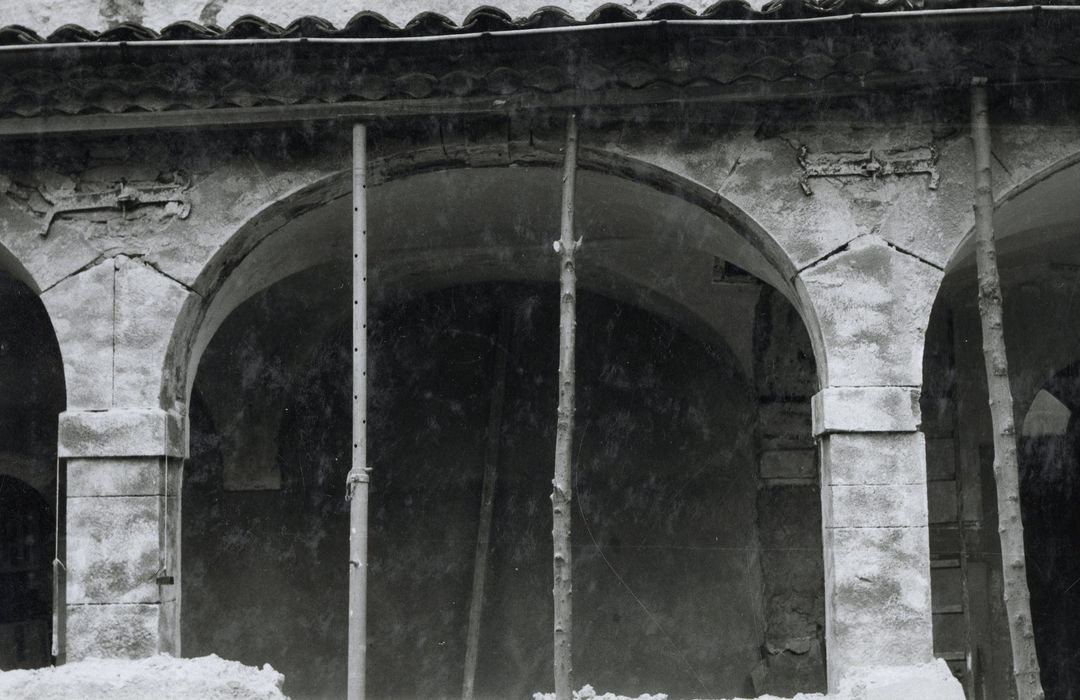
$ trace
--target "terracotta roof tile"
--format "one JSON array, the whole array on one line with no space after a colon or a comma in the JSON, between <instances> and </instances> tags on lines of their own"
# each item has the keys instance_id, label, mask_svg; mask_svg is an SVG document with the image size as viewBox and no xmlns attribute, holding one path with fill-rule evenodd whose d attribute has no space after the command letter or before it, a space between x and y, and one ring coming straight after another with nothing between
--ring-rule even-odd
<instances>
[{"instance_id":1,"label":"terracotta roof tile","mask_svg":"<svg viewBox=\"0 0 1080 700\"><path fill-rule=\"evenodd\" d=\"M943 9L993 7L1028 4L1023 0L772 0L757 10L743 0L720 0L700 13L675 2L662 4L640 17L627 6L611 3L600 6L584 19L577 19L561 8L549 6L540 8L527 17L513 18L494 6L481 6L470 12L460 25L437 13L424 11L401 27L375 12L365 11L356 14L341 28L322 18L311 16L299 17L284 27L253 15L242 16L225 28L185 21L168 25L158 31L138 24L126 23L100 32L76 25L65 25L45 37L26 27L15 25L0 27L0 45L19 45L102 42L137 42L159 40L225 40L303 38L400 38L496 32L646 21L745 20L793 19L834 15L917 9ZM1053 5L1077 5L1080 0L1051 0Z\"/></svg>"}]
</instances>

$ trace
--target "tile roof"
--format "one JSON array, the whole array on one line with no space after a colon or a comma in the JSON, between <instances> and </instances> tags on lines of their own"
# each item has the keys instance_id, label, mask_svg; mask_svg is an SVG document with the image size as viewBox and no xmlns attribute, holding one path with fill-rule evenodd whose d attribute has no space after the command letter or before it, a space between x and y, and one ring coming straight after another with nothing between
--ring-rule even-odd
<instances>
[{"instance_id":1,"label":"tile roof","mask_svg":"<svg viewBox=\"0 0 1080 700\"><path fill-rule=\"evenodd\" d=\"M527 17L513 18L495 7L481 6L474 10L459 25L439 13L423 12L401 27L375 12L362 11L340 28L321 18L312 16L300 17L284 27L252 15L243 16L225 28L185 21L171 24L159 31L138 24L124 23L101 32L68 23L44 37L31 29L17 25L0 26L0 46L69 43L118 42L139 42L169 40L229 40L319 38L369 39L441 36L656 21L755 20L788 20L886 11L968 9L1027 5L1023 0L772 0L757 10L743 0L721 0L699 13L679 3L662 4L640 17L628 7L612 3L603 5L582 20L557 7L543 7ZM1078 5L1080 0L1052 0L1051 5Z\"/></svg>"},{"instance_id":2,"label":"tile roof","mask_svg":"<svg viewBox=\"0 0 1080 700\"><path fill-rule=\"evenodd\" d=\"M1002 84L1080 84L1080 12L1077 7L1022 7L953 12L923 11L821 17L821 13L861 7L897 10L899 0L813 0L819 21L707 22L714 19L789 18L794 6L807 19L807 0L777 0L757 13L740 0L724 0L700 14L670 3L639 19L622 6L606 5L581 22L552 7L516 21L489 7L473 11L460 26L436 14L422 14L401 28L370 12L360 13L339 30L320 18L301 18L283 28L252 17L241 18L225 29L180 23L157 32L127 24L99 33L67 25L45 38L21 29L0 28L0 134L34 133L139 125L216 123L241 110L252 120L382 117L437 113L478 113L583 106L804 99L905 90L951 90L978 75ZM466 37L451 51L425 37ZM358 50L354 40L371 40Z\"/></svg>"}]
</instances>

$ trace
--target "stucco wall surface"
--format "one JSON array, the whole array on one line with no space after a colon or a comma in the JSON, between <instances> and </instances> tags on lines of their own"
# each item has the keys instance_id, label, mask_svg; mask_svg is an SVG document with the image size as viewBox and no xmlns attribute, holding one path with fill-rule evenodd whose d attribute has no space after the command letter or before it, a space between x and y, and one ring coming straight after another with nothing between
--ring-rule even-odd
<instances>
[{"instance_id":1,"label":"stucco wall surface","mask_svg":"<svg viewBox=\"0 0 1080 700\"><path fill-rule=\"evenodd\" d=\"M182 20L226 26L243 15L256 15L283 26L300 16L309 15L319 16L340 27L357 13L364 10L376 11L398 25L404 25L419 13L428 11L440 13L459 23L476 7L487 4L497 7L513 17L524 17L547 5L559 6L580 20L605 3L600 0L562 0L551 3L534 0L504 0L486 3L476 0L388 0L347 2L343 0L310 0L301 6L288 0L99 0L47 0L32 2L21 0L3 0L0 4L0 24L20 24L46 34L65 24L72 23L99 30L125 22L140 23L155 29ZM627 0L621 3L641 15L663 4L664 0ZM699 12L713 4L713 0L685 0L681 3ZM757 7L764 4L764 0L750 0L750 5Z\"/></svg>"}]
</instances>

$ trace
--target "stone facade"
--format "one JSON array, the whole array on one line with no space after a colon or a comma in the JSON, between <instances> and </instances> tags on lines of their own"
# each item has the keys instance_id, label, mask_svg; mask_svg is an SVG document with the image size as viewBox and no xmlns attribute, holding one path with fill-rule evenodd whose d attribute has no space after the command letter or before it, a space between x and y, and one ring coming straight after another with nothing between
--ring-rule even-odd
<instances>
[{"instance_id":1,"label":"stone facade","mask_svg":"<svg viewBox=\"0 0 1080 700\"><path fill-rule=\"evenodd\" d=\"M931 664L935 653L947 660L971 698L1010 698L1002 620L991 478L979 452L988 435L970 300L971 152L963 90L938 88L927 96L830 86L829 99L679 97L600 105L582 115L578 210L581 284L596 300L578 354L600 357L584 390L582 463L595 472L581 499L607 516L580 542L589 606L581 668L643 683L697 679L679 693L725 695L823 691L877 697L960 697L960 687ZM120 109L85 132L74 122L42 137L15 136L0 156L0 259L17 313L45 320L34 341L60 350L11 365L49 386L11 401L56 428L12 444L9 474L34 486L62 512L63 624L56 631L60 656L136 658L185 652L186 636L203 652L255 657L275 653L258 591L280 605L317 587L338 591L345 558L336 524L346 468L334 432L349 391L338 383L347 346L351 158L347 119L265 123L233 131L229 118L200 130L131 126L133 110ZM373 575L406 582L413 562L443 562L408 595L384 582L386 648L431 635L431 647L412 649L436 683L385 691L437 693L451 687L464 575L474 517L476 435L482 435L491 330L447 300L488 312L494 298L518 304L516 412L506 435L508 494L500 516L508 550L491 613L512 628L516 615L546 621L542 600L515 588L538 512L529 475L547 468L544 367L551 328L542 290L556 278L550 239L557 230L563 106L555 98L506 112L499 103L371 118L368 197L373 303L388 330L372 366L393 377L372 399L390 417L371 438L387 475L375 532L394 539ZM996 105L995 187L1008 293L1050 299L1037 318L1077 328L1042 266L1080 263L1065 231L1080 217L1071 195L1080 143L1073 105L1034 89L1001 94ZM226 23L244 4L51 3L4 16L45 34L64 19L101 29L129 20L162 26L180 18ZM1044 386L1071 401L1058 377L1075 359L1064 331L1050 340L1016 302L1016 345L1030 348L1015 365L1014 387L1024 414ZM936 176L816 177L805 191L802 145L811 153L888 153L932 148ZM544 654L541 632L500 636L496 652L515 661L506 674L531 681ZM175 199L61 211L58 202L119 186L174 192ZM341 616L312 604L280 626L332 640L341 632ZM644 609L639 658L610 643ZM231 609L197 597L213 589L244 622L213 624ZM643 369L621 345L634 337L654 362ZM31 123L48 130L57 116L6 116L4 125ZM537 689L499 685L497 668L485 670L493 695ZM337 677L340 663L320 655L314 676ZM409 73L397 79L420 102L430 99ZM665 65L710 61L671 50ZM303 691L341 692L314 679ZM612 80L630 95L628 68Z\"/></svg>"}]
</instances>

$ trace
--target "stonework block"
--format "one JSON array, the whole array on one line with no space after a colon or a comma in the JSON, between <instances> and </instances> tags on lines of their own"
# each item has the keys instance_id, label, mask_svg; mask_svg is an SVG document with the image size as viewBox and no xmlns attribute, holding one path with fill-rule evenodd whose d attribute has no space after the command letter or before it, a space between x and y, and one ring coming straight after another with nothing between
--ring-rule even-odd
<instances>
[{"instance_id":1,"label":"stonework block","mask_svg":"<svg viewBox=\"0 0 1080 700\"><path fill-rule=\"evenodd\" d=\"M119 255L116 259L116 285L114 381L114 406L158 406L167 351L175 323L190 292L178 283L142 261Z\"/></svg>"},{"instance_id":2,"label":"stonework block","mask_svg":"<svg viewBox=\"0 0 1080 700\"><path fill-rule=\"evenodd\" d=\"M67 503L67 598L69 605L88 603L159 603L159 592L156 580L160 559L159 513L163 506L162 499L148 496L68 498Z\"/></svg>"},{"instance_id":3,"label":"stonework block","mask_svg":"<svg viewBox=\"0 0 1080 700\"><path fill-rule=\"evenodd\" d=\"M888 528L827 528L825 532L827 649L829 656L830 687L850 670L862 666L899 666L924 663L931 659L932 639L928 527L892 527Z\"/></svg>"},{"instance_id":4,"label":"stonework block","mask_svg":"<svg viewBox=\"0 0 1080 700\"><path fill-rule=\"evenodd\" d=\"M799 276L815 310L824 342L827 376L821 379L829 386L916 386L922 383L923 350L925 330L944 271L893 247L876 235L863 235L851 240L844 250L805 269Z\"/></svg>"},{"instance_id":5,"label":"stonework block","mask_svg":"<svg viewBox=\"0 0 1080 700\"><path fill-rule=\"evenodd\" d=\"M826 527L833 528L860 527L918 527L927 525L927 495L925 486L921 484L879 485L826 485L822 487L823 519Z\"/></svg>"},{"instance_id":6,"label":"stonework block","mask_svg":"<svg viewBox=\"0 0 1080 700\"><path fill-rule=\"evenodd\" d=\"M842 679L830 678L830 697L871 700L965 700L964 690L943 659L935 659L929 662L916 665L895 665L862 668Z\"/></svg>"},{"instance_id":7,"label":"stonework block","mask_svg":"<svg viewBox=\"0 0 1080 700\"><path fill-rule=\"evenodd\" d=\"M164 454L178 458L184 457L187 445L184 421L179 415L157 409L134 410L130 409L115 409L106 411L69 411L59 415L58 448L60 457L117 457L160 456Z\"/></svg>"},{"instance_id":8,"label":"stonework block","mask_svg":"<svg viewBox=\"0 0 1080 700\"><path fill-rule=\"evenodd\" d=\"M132 659L149 657L159 652L158 634L160 614L159 604L69 605L67 607L67 661L77 661L88 657Z\"/></svg>"},{"instance_id":9,"label":"stonework block","mask_svg":"<svg viewBox=\"0 0 1080 700\"><path fill-rule=\"evenodd\" d=\"M812 398L813 432L814 437L827 433L910 432L918 429L920 420L919 391L911 387L877 386L860 387L827 387Z\"/></svg>"},{"instance_id":10,"label":"stonework block","mask_svg":"<svg viewBox=\"0 0 1080 700\"><path fill-rule=\"evenodd\" d=\"M759 410L759 420L762 436L766 438L775 437L800 437L811 438L811 409L808 402L770 402L761 404Z\"/></svg>"},{"instance_id":11,"label":"stonework block","mask_svg":"<svg viewBox=\"0 0 1080 700\"><path fill-rule=\"evenodd\" d=\"M168 466L168 485L165 481L166 473L165 460L160 458L70 458L67 462L67 493L69 498L101 496L162 496L168 494L177 494L182 486L182 460L172 460Z\"/></svg>"},{"instance_id":12,"label":"stonework block","mask_svg":"<svg viewBox=\"0 0 1080 700\"><path fill-rule=\"evenodd\" d=\"M823 484L856 484L867 485L890 484L925 484L926 476L924 438L922 433L831 434L821 438L821 471Z\"/></svg>"},{"instance_id":13,"label":"stonework block","mask_svg":"<svg viewBox=\"0 0 1080 700\"><path fill-rule=\"evenodd\" d=\"M41 295L53 324L61 350L64 366L68 409L104 409L112 405L113 393L113 371L114 269L111 259L99 264L62 281Z\"/></svg>"},{"instance_id":14,"label":"stonework block","mask_svg":"<svg viewBox=\"0 0 1080 700\"><path fill-rule=\"evenodd\" d=\"M762 452L760 460L760 475L762 479L793 479L813 479L817 477L816 452L812 449L804 449L802 450L767 450Z\"/></svg>"}]
</instances>

